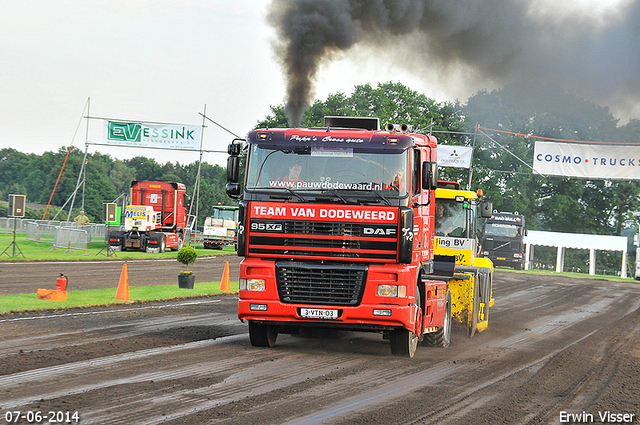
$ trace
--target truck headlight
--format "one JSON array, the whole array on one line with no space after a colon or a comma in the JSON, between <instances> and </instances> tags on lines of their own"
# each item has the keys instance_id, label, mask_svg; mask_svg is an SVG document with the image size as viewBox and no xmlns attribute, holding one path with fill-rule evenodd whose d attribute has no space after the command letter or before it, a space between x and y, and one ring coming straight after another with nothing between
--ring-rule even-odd
<instances>
[{"instance_id":1,"label":"truck headlight","mask_svg":"<svg viewBox=\"0 0 640 425\"><path fill-rule=\"evenodd\" d=\"M514 258L521 258L522 256L522 254L520 253L514 253Z\"/></svg>"},{"instance_id":2,"label":"truck headlight","mask_svg":"<svg viewBox=\"0 0 640 425\"><path fill-rule=\"evenodd\" d=\"M239 290L254 291L266 291L265 281L264 279L239 279Z\"/></svg>"},{"instance_id":3,"label":"truck headlight","mask_svg":"<svg viewBox=\"0 0 640 425\"><path fill-rule=\"evenodd\" d=\"M406 286L402 285L397 285L379 284L378 287L378 296L385 297L406 297Z\"/></svg>"}]
</instances>

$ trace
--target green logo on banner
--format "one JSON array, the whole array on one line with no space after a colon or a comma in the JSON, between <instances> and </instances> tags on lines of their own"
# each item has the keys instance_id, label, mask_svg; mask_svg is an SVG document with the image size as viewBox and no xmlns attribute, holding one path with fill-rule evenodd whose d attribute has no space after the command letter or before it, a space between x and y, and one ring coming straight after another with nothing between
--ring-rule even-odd
<instances>
[{"instance_id":1,"label":"green logo on banner","mask_svg":"<svg viewBox=\"0 0 640 425\"><path fill-rule=\"evenodd\" d=\"M138 123L124 123L114 122L108 121L108 140L112 140L134 142L140 142L142 133L142 124Z\"/></svg>"}]
</instances>

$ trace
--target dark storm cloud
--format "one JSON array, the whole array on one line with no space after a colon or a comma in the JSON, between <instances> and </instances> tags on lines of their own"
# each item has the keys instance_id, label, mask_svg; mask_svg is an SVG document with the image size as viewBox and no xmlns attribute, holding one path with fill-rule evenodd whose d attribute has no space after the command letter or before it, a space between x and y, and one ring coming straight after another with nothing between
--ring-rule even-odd
<instances>
[{"instance_id":1,"label":"dark storm cloud","mask_svg":"<svg viewBox=\"0 0 640 425\"><path fill-rule=\"evenodd\" d=\"M371 49L372 54L383 54L394 49L404 51L408 60L389 58L398 65L418 72L422 69L436 70L443 78L461 68L470 70L475 79L467 82L468 88L484 88L479 85L490 81L497 85L532 83L556 84L568 91L602 105L636 105L640 99L640 0L629 1L618 7L617 12L598 20L589 15L589 11L573 8L571 14L557 6L557 10L538 10L539 2L516 0L456 1L448 0L273 0L267 20L276 28L278 39L276 50L286 76L287 92L286 106L292 125L299 125L304 110L313 101L313 83L320 65L356 45Z\"/></svg>"}]
</instances>

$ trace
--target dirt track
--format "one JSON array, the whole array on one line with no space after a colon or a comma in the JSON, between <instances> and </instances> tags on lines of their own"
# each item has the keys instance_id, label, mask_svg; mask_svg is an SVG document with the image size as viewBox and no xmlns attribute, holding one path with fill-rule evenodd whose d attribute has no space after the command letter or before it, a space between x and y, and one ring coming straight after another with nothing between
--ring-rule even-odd
<instances>
[{"instance_id":1,"label":"dirt track","mask_svg":"<svg viewBox=\"0 0 640 425\"><path fill-rule=\"evenodd\" d=\"M497 272L493 283L496 305L492 308L489 329L471 339L456 331L449 349L419 348L414 359L391 357L388 343L376 334L344 333L297 336L279 335L276 347L261 349L250 346L246 325L236 320L236 296L211 297L188 301L131 305L57 313L20 314L0 316L0 411L2 419L8 410L79 412L82 424L218 424L317 424L477 424L558 423L569 414L593 415L591 423L602 423L598 413L633 414L633 423L640 423L640 285L634 282L622 283Z\"/></svg>"},{"instance_id":2,"label":"dirt track","mask_svg":"<svg viewBox=\"0 0 640 425\"><path fill-rule=\"evenodd\" d=\"M68 290L82 290L102 288L117 288L124 263L127 262L128 282L130 286L177 284L177 274L185 267L174 259L131 260L85 261L33 262L0 262L0 295L23 293L36 293L38 288L55 289L56 279L62 272L68 279ZM201 257L193 264L188 267L196 276L197 281L202 282L220 281L226 260L230 265L230 277L232 281L237 281L239 277L239 265L241 258L235 255L222 255L224 256Z\"/></svg>"}]
</instances>

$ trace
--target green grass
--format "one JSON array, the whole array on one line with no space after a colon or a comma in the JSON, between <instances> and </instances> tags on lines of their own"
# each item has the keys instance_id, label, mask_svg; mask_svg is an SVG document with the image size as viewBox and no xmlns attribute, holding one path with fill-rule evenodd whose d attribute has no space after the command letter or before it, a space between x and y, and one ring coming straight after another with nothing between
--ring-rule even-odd
<instances>
[{"instance_id":1,"label":"green grass","mask_svg":"<svg viewBox=\"0 0 640 425\"><path fill-rule=\"evenodd\" d=\"M632 277L623 278L618 276L608 275L590 275L587 273L557 272L550 270L543 270L535 269L524 271L520 271L505 267L496 267L495 270L501 272L525 273L529 274L551 276L557 276L573 278L586 279L594 279L614 281L627 282L636 282Z\"/></svg>"},{"instance_id":2,"label":"green grass","mask_svg":"<svg viewBox=\"0 0 640 425\"><path fill-rule=\"evenodd\" d=\"M176 258L178 251L169 251L155 254L137 251L126 251L116 252L108 257L106 256L107 251L103 242L89 244L86 250L53 249L51 243L37 242L26 239L26 234L16 233L16 242L17 246L24 256L20 255L18 249L16 249L16 256L13 256L13 247L11 246L13 239L13 233L0 233L0 253L6 250L4 254L0 256L0 262L15 261L53 261L94 260L98 259L105 260L143 259L154 258ZM196 245L195 248L199 257L220 255L227 254L235 254L234 247L226 247L222 250L216 250L206 249L201 245Z\"/></svg>"},{"instance_id":3,"label":"green grass","mask_svg":"<svg viewBox=\"0 0 640 425\"><path fill-rule=\"evenodd\" d=\"M69 291L67 301L38 300L36 293L28 294L17 294L0 296L0 314L15 312L51 310L124 304L129 302L115 299L117 288L107 288L81 291ZM188 298L220 294L238 293L238 282L230 282L230 292L219 291L220 282L213 282L195 283L194 289L180 289L176 281L176 285L169 285L129 287L129 297L131 302L140 302Z\"/></svg>"},{"instance_id":4,"label":"green grass","mask_svg":"<svg viewBox=\"0 0 640 425\"><path fill-rule=\"evenodd\" d=\"M0 258L0 262L59 261L153 259L177 258L177 251L168 251L164 253L150 253L135 251L117 252L107 258L104 242L89 244L86 250L53 249L52 244L27 240L25 234L16 233L16 242L18 249L13 257L13 233L0 233L0 252L7 250ZM37 299L36 293L30 294L0 295L0 314L15 312L32 311L126 304L127 302L114 299L118 288L109 288L81 291L70 291L66 301L54 301ZM195 283L194 289L184 289L178 288L177 280L175 285L129 287L130 300L134 302L154 301L194 297L220 294L225 292L219 290L220 282L213 282ZM234 247L226 247L222 250L212 250L206 249L201 245L194 246L199 257L203 257L230 254L235 254ZM238 292L238 283L231 282L231 292ZM24 256L20 255L20 250Z\"/></svg>"},{"instance_id":5,"label":"green grass","mask_svg":"<svg viewBox=\"0 0 640 425\"><path fill-rule=\"evenodd\" d=\"M24 255L23 258L19 253L13 258L12 233L0 233L0 253L7 248L5 254L0 257L0 262L29 261L53 261L112 260L162 258L177 258L177 252L170 251L160 254L151 254L135 251L116 252L114 256L107 257L104 243L90 243L86 250L51 249L51 244L26 240L26 234L16 234L16 243ZM21 294L0 296L0 314L15 312L49 310L127 304L127 302L114 299L118 288L109 288L81 291L70 291L66 301L38 300L36 294ZM195 283L194 289L180 289L177 284L173 285L129 287L130 300L134 302L156 301L212 295L225 293L219 290L220 282ZM568 277L586 279L601 279L626 282L633 281L633 278L623 279L617 276L603 275L591 276L587 274L566 272L560 273L544 270L515 271L509 268L500 268L496 271ZM227 247L223 250L206 250L201 246L194 246L199 257L229 254L235 254L234 247ZM238 283L231 281L231 293L238 293Z\"/></svg>"}]
</instances>

